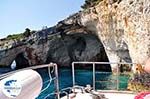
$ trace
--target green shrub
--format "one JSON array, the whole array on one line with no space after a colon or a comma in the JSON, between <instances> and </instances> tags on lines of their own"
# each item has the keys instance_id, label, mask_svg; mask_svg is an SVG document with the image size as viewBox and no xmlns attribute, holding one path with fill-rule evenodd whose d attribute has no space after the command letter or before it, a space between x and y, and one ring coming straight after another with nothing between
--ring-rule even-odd
<instances>
[{"instance_id":1,"label":"green shrub","mask_svg":"<svg viewBox=\"0 0 150 99\"><path fill-rule=\"evenodd\" d=\"M9 40L14 40L12 39L19 40L23 38L28 37L32 34L36 32L36 31L33 30L32 32L28 27L27 29L26 27L25 32L18 34L16 34L8 35L6 39Z\"/></svg>"},{"instance_id":2,"label":"green shrub","mask_svg":"<svg viewBox=\"0 0 150 99\"><path fill-rule=\"evenodd\" d=\"M96 5L101 1L104 1L102 0L85 0L85 2L81 7L81 8L86 9L91 8L89 7L94 7Z\"/></svg>"},{"instance_id":3,"label":"green shrub","mask_svg":"<svg viewBox=\"0 0 150 99\"><path fill-rule=\"evenodd\" d=\"M24 37L29 37L31 34L31 30L28 28L26 28L24 34L23 32Z\"/></svg>"},{"instance_id":4,"label":"green shrub","mask_svg":"<svg viewBox=\"0 0 150 99\"><path fill-rule=\"evenodd\" d=\"M18 34L8 35L6 39L9 40L13 40L14 39L19 40L24 37L23 34L24 33L22 33Z\"/></svg>"},{"instance_id":5,"label":"green shrub","mask_svg":"<svg viewBox=\"0 0 150 99\"><path fill-rule=\"evenodd\" d=\"M86 9L91 8L89 7L93 7L100 3L101 1L105 1L103 0L85 0L85 2L81 7L81 8ZM111 3L115 3L115 2L119 3L123 0L110 0ZM106 1L108 0L104 0Z\"/></svg>"}]
</instances>

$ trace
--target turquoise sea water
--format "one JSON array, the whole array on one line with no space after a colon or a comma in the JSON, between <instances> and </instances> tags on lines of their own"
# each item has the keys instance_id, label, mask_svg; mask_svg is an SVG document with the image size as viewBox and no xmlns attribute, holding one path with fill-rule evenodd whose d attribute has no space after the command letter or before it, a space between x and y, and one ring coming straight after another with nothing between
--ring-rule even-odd
<instances>
[{"instance_id":1,"label":"turquoise sea water","mask_svg":"<svg viewBox=\"0 0 150 99\"><path fill-rule=\"evenodd\" d=\"M113 73L107 72L98 72L97 70L96 75L96 89L102 89L100 90L106 89L104 90L108 90L112 89L110 90L116 89L117 85L116 87L116 81L115 83L117 76L113 75L111 74ZM90 70L76 70L75 73L76 85L85 86L88 84L90 84L92 87L92 71ZM72 87L72 78L71 69L62 69L60 70L59 71L59 85L60 89L62 89L68 87ZM54 86L54 80L49 87L36 98L39 99L54 99L53 97L55 96L46 96L49 94L53 92L54 92L55 87ZM121 90L125 90L127 87L127 82L129 78L129 77L124 75L120 75L119 78L120 82L119 83L119 89ZM43 88L44 88L48 85L49 81L48 83L49 77L47 71L47 69L41 69L37 71L41 74L41 75L43 79L44 85L43 83ZM104 82L99 82L97 81L100 81L99 80ZM110 82L105 82L106 81L112 81Z\"/></svg>"},{"instance_id":2,"label":"turquoise sea water","mask_svg":"<svg viewBox=\"0 0 150 99\"><path fill-rule=\"evenodd\" d=\"M102 72L96 71L96 89L107 90L111 90L116 89L117 85L116 87L116 81L115 83L117 76L111 74L113 73L109 72ZM75 73L76 85L85 86L88 84L90 84L92 87L92 80L93 82L92 74L93 74L92 70L85 70L77 69L79 70L75 70ZM60 69L59 72L59 84L60 90L64 88L71 87L72 87L72 76L71 69ZM54 81L52 81L52 82L48 88L39 95L36 99L54 99L54 95L48 96L47 95L53 92L54 92L55 88L54 85ZM43 90L49 83L49 79L48 72L47 68L43 68L45 69L41 69L37 70L40 74L42 76L43 82ZM121 90L125 90L127 88L127 84L129 77L130 76L120 75L119 78L120 82L119 83L119 89ZM0 70L0 74L10 71L12 70L8 68L1 68ZM110 82L104 82L106 81L112 81ZM98 81L102 81L103 82L98 82ZM53 76L54 76L53 72L52 75Z\"/></svg>"}]
</instances>

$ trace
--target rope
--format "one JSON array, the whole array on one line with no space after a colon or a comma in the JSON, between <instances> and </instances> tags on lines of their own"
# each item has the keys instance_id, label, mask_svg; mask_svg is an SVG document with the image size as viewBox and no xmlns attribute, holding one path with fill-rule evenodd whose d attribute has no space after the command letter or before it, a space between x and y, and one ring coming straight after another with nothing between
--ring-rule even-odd
<instances>
[{"instance_id":1,"label":"rope","mask_svg":"<svg viewBox=\"0 0 150 99\"><path fill-rule=\"evenodd\" d=\"M53 95L57 94L55 93L51 93L47 95L43 98L46 99L50 96Z\"/></svg>"},{"instance_id":2,"label":"rope","mask_svg":"<svg viewBox=\"0 0 150 99\"><path fill-rule=\"evenodd\" d=\"M54 66L52 72L50 72L50 67L48 67L48 72L49 78L48 82L49 81L48 85L41 91L41 93L48 89L51 84L51 83L53 79L51 75L51 74L54 70ZM47 82L47 81L46 80L46 82Z\"/></svg>"}]
</instances>

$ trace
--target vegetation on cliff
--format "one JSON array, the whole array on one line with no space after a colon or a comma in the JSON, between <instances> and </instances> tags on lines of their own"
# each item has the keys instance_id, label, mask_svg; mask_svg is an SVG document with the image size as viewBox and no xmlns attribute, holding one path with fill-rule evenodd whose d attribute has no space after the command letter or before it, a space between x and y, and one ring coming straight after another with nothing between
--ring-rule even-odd
<instances>
[{"instance_id":1,"label":"vegetation on cliff","mask_svg":"<svg viewBox=\"0 0 150 99\"><path fill-rule=\"evenodd\" d=\"M90 7L93 7L99 4L101 1L104 1L104 0L85 0L85 3L81 6L81 8L86 9L90 8ZM110 3L121 2L121 0L109 0ZM105 0L106 1L106 0Z\"/></svg>"},{"instance_id":2,"label":"vegetation on cliff","mask_svg":"<svg viewBox=\"0 0 150 99\"><path fill-rule=\"evenodd\" d=\"M150 74L146 72L139 74L138 73L134 74L132 79L129 80L128 89L135 92L148 91L150 90Z\"/></svg>"},{"instance_id":3,"label":"vegetation on cliff","mask_svg":"<svg viewBox=\"0 0 150 99\"><path fill-rule=\"evenodd\" d=\"M19 40L24 37L23 34L24 33L19 33L21 34L16 34L8 35L6 39L9 40L15 40L13 39Z\"/></svg>"},{"instance_id":4,"label":"vegetation on cliff","mask_svg":"<svg viewBox=\"0 0 150 99\"><path fill-rule=\"evenodd\" d=\"M100 1L104 1L102 0L85 0L85 2L81 7L81 8L86 9L92 7L93 7L99 3Z\"/></svg>"},{"instance_id":5,"label":"vegetation on cliff","mask_svg":"<svg viewBox=\"0 0 150 99\"><path fill-rule=\"evenodd\" d=\"M26 27L25 32L18 34L16 34L8 35L6 39L9 40L18 40L22 39L26 37L28 37L32 34L36 32L35 31L31 31L28 27L27 29Z\"/></svg>"}]
</instances>

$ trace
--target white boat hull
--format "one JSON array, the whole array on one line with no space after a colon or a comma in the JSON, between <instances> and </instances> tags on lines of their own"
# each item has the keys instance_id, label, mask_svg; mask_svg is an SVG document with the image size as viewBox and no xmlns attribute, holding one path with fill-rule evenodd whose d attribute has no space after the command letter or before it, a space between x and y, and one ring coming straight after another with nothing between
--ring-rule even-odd
<instances>
[{"instance_id":1,"label":"white boat hull","mask_svg":"<svg viewBox=\"0 0 150 99\"><path fill-rule=\"evenodd\" d=\"M34 99L39 95L42 88L42 79L40 75L35 71L30 69L31 70L26 70L20 71L16 73L15 73L8 77L0 81L0 99L13 99L11 98L18 99ZM7 86L10 82L11 84L8 86ZM10 89L13 88L15 89ZM13 82L14 81L16 82Z\"/></svg>"}]
</instances>

